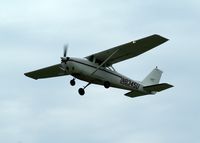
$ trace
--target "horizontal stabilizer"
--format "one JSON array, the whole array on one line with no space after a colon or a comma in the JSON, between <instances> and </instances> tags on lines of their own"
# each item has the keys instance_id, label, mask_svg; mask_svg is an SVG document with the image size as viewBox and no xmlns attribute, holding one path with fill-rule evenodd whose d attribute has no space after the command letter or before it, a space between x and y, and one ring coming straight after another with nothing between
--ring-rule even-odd
<instances>
[{"instance_id":1,"label":"horizontal stabilizer","mask_svg":"<svg viewBox=\"0 0 200 143\"><path fill-rule=\"evenodd\" d=\"M163 83L161 84L157 84L149 86L145 86L144 89L145 90L149 92L159 92L167 89L172 87L174 86L167 83Z\"/></svg>"},{"instance_id":2,"label":"horizontal stabilizer","mask_svg":"<svg viewBox=\"0 0 200 143\"><path fill-rule=\"evenodd\" d=\"M124 95L132 98L146 95L148 94L138 91L132 91L127 93Z\"/></svg>"}]
</instances>

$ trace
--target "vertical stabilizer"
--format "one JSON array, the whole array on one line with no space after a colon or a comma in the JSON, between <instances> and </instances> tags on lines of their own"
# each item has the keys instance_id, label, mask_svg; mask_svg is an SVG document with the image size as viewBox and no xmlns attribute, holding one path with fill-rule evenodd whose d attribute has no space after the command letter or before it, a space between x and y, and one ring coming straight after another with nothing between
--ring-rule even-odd
<instances>
[{"instance_id":1,"label":"vertical stabilizer","mask_svg":"<svg viewBox=\"0 0 200 143\"><path fill-rule=\"evenodd\" d=\"M163 72L156 67L154 70L153 68L153 71L141 82L146 86L152 85L159 84L160 79Z\"/></svg>"}]
</instances>

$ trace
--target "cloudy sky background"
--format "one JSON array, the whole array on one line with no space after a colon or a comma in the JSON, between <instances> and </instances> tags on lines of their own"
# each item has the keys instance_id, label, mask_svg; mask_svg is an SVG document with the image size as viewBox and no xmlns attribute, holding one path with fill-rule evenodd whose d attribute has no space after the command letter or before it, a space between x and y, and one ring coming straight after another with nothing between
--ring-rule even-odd
<instances>
[{"instance_id":1,"label":"cloudy sky background","mask_svg":"<svg viewBox=\"0 0 200 143\"><path fill-rule=\"evenodd\" d=\"M199 38L200 36L199 28L200 20L200 2L197 0L170 0L166 1L154 0L147 1L141 0L112 0L108 1L104 0L72 0L0 0L0 62L1 66L0 77L0 143L67 143L65 142L84 143L104 142L127 143L160 143L179 142L186 143L190 142L195 143L199 143L200 121L199 101L200 103L199 88L200 79L199 76L200 70L199 66L200 60L199 56L200 50ZM170 39L168 42L140 56L118 64L114 66L118 71L136 80L142 80L156 65L164 71L162 82L167 82L172 83L176 87L153 96L148 96L132 99L122 95L127 92L116 89L111 89L107 90L100 86L94 85L89 86L86 90L86 96L80 97L76 91L87 83L77 80L77 84L74 88L69 85L70 76L44 80L35 81L24 76L22 73L58 63L62 54L64 44L69 43L69 56L80 57L84 57L93 53L103 50L134 40L154 34L159 34Z\"/></svg>"}]
</instances>

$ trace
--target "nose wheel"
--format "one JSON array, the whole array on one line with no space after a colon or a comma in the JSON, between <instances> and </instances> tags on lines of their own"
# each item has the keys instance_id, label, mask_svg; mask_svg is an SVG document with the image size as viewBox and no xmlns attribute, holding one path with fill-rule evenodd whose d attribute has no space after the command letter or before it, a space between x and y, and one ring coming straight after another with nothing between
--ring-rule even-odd
<instances>
[{"instance_id":1,"label":"nose wheel","mask_svg":"<svg viewBox=\"0 0 200 143\"><path fill-rule=\"evenodd\" d=\"M76 84L75 79L73 79L70 81L70 85L73 86Z\"/></svg>"}]
</instances>

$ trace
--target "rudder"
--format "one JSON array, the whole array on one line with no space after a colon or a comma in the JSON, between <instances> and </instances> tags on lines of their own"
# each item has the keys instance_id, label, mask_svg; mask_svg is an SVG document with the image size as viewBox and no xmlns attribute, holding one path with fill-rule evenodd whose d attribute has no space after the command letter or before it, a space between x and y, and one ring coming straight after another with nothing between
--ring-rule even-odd
<instances>
[{"instance_id":1,"label":"rudder","mask_svg":"<svg viewBox=\"0 0 200 143\"><path fill-rule=\"evenodd\" d=\"M157 68L153 69L153 71L147 75L147 77L141 82L146 86L152 85L159 84L161 77L163 72L159 69L156 67Z\"/></svg>"}]
</instances>

